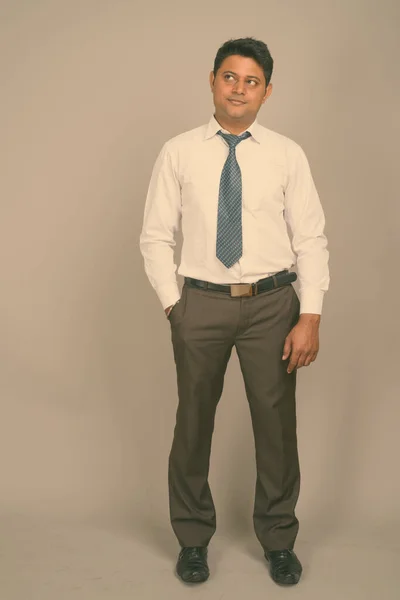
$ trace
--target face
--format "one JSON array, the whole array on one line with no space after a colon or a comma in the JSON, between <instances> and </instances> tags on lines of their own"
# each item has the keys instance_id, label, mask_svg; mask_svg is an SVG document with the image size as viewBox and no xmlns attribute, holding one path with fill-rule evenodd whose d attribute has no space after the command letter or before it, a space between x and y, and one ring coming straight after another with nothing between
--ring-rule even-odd
<instances>
[{"instance_id":1,"label":"face","mask_svg":"<svg viewBox=\"0 0 400 600\"><path fill-rule=\"evenodd\" d=\"M219 122L224 122L228 124L249 124L254 121L261 106L272 93L272 86L271 82L266 89L266 81L263 69L258 63L251 58L236 55L232 55L225 59L218 70L216 76L211 71L210 76L210 84L216 110L215 116Z\"/></svg>"}]
</instances>

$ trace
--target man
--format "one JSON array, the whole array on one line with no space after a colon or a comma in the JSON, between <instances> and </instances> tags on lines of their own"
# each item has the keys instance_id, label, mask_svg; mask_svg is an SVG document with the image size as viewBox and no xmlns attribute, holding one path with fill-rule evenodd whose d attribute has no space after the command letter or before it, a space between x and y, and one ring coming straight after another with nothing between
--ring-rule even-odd
<instances>
[{"instance_id":1,"label":"man","mask_svg":"<svg viewBox=\"0 0 400 600\"><path fill-rule=\"evenodd\" d=\"M260 125L256 119L259 109L271 95L273 60L266 44L251 37L228 41L218 50L210 77L215 112L208 124L178 135L165 143L154 166L147 197L140 245L148 277L169 319L177 374L179 400L168 471L171 524L181 547L177 563L177 573L184 582L199 583L210 577L207 560L208 544L216 529L215 509L208 481L210 452L216 407L222 393L224 377L233 346L237 350L251 413L256 450L257 477L253 520L256 535L264 550L272 578L279 584L297 584L303 569L293 549L298 530L295 508L299 493L300 477L297 447L295 395L297 369L311 364L316 358L319 348L319 328L324 294L329 284L327 240L324 234L324 215L305 154L295 142ZM181 224L183 235L182 257L178 273L186 277L181 296L178 289L174 259L174 236ZM300 287L300 301L291 283L298 277L288 270L297 262Z\"/></svg>"}]
</instances>

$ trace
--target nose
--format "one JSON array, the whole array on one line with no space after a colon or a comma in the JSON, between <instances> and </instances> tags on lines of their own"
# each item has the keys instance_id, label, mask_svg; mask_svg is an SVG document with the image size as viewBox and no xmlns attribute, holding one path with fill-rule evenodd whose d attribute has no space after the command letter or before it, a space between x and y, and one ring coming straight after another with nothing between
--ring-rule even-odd
<instances>
[{"instance_id":1,"label":"nose","mask_svg":"<svg viewBox=\"0 0 400 600\"><path fill-rule=\"evenodd\" d=\"M237 81L234 87L234 91L238 94L243 94L244 90L244 83L240 81Z\"/></svg>"}]
</instances>

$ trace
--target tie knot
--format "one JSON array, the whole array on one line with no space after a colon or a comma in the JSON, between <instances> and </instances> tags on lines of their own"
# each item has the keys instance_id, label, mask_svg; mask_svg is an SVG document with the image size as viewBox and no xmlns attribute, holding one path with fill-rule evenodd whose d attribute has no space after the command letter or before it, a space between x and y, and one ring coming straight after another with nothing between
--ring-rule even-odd
<instances>
[{"instance_id":1,"label":"tie knot","mask_svg":"<svg viewBox=\"0 0 400 600\"><path fill-rule=\"evenodd\" d=\"M220 129L217 133L226 141L230 148L230 149L234 148L243 140L251 136L251 133L247 131L240 135L240 136L232 134L229 134L223 133Z\"/></svg>"}]
</instances>

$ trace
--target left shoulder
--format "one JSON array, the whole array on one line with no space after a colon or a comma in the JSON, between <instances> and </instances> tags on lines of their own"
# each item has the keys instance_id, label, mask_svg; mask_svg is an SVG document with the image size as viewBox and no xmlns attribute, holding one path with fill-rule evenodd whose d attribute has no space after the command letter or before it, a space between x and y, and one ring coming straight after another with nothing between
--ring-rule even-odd
<instances>
[{"instance_id":1,"label":"left shoulder","mask_svg":"<svg viewBox=\"0 0 400 600\"><path fill-rule=\"evenodd\" d=\"M273 149L277 156L281 156L283 160L291 160L296 158L305 156L304 150L296 141L289 137L259 124L258 123L257 134L261 143L267 145Z\"/></svg>"}]
</instances>

